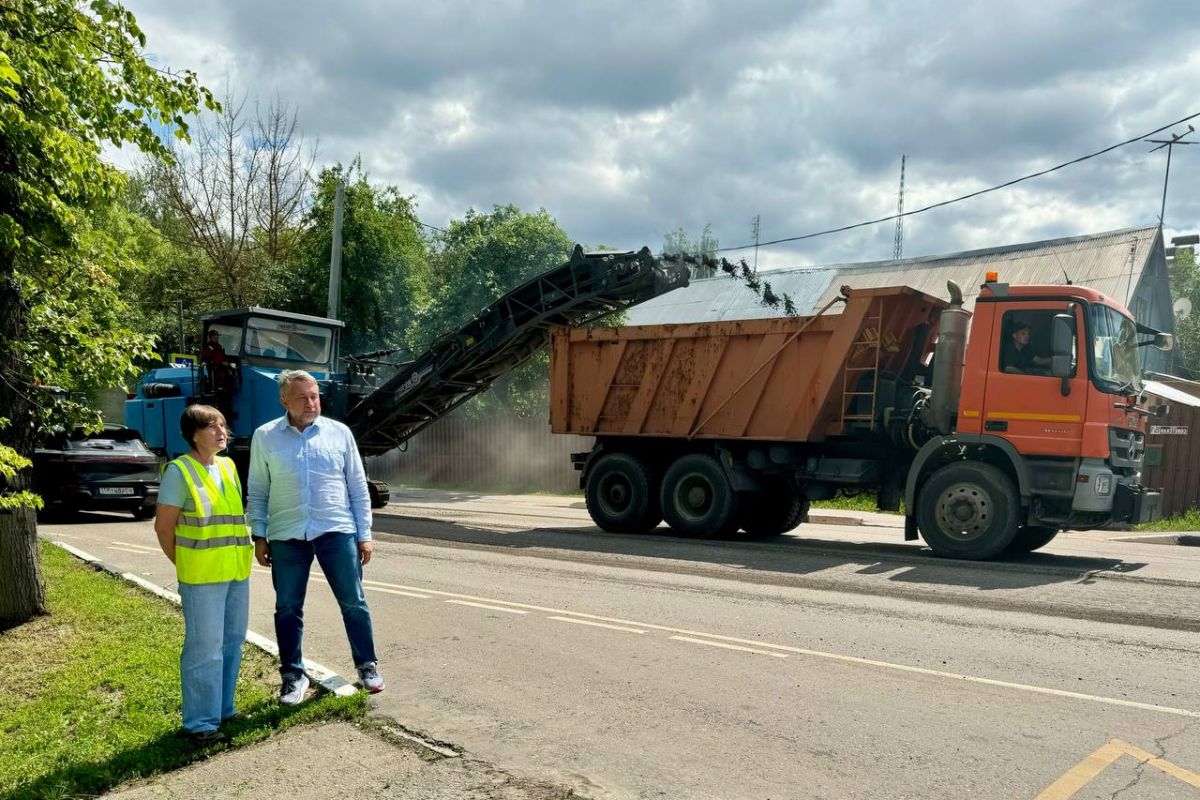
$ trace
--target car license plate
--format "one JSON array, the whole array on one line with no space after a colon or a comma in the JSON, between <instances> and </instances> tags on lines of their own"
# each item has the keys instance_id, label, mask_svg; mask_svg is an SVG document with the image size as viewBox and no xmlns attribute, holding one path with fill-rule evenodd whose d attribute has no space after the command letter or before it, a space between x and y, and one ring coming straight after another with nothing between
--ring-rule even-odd
<instances>
[{"instance_id":1,"label":"car license plate","mask_svg":"<svg viewBox=\"0 0 1200 800\"><path fill-rule=\"evenodd\" d=\"M111 496L125 496L135 494L135 489L131 487L98 487L99 494Z\"/></svg>"}]
</instances>

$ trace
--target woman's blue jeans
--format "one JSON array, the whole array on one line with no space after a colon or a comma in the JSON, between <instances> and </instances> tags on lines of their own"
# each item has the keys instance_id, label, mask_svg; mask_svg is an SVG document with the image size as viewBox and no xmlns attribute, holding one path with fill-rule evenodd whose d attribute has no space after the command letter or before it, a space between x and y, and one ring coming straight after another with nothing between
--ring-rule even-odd
<instances>
[{"instance_id":1,"label":"woman's blue jeans","mask_svg":"<svg viewBox=\"0 0 1200 800\"><path fill-rule=\"evenodd\" d=\"M247 580L205 584L179 583L179 590L185 623L185 634L181 657L182 711L184 729L190 732L212 731L218 728L221 721L235 714L234 696L248 622L249 584Z\"/></svg>"},{"instance_id":2,"label":"woman's blue jeans","mask_svg":"<svg viewBox=\"0 0 1200 800\"><path fill-rule=\"evenodd\" d=\"M303 609L312 561L315 556L340 608L355 667L376 661L371 618L362 583L362 569L355 535L350 533L329 532L310 540L296 539L271 541L272 578L276 594L275 629L280 655L281 673L285 678L299 676L303 671L302 645L303 631Z\"/></svg>"}]
</instances>

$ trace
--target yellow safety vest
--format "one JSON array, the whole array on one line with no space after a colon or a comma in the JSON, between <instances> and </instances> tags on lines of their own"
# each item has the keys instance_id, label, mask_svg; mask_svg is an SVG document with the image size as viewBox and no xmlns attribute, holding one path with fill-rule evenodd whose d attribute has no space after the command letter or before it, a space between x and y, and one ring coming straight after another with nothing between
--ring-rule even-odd
<instances>
[{"instance_id":1,"label":"yellow safety vest","mask_svg":"<svg viewBox=\"0 0 1200 800\"><path fill-rule=\"evenodd\" d=\"M216 462L223 476L222 488L218 489L205 466L189 455L183 455L171 462L181 470L193 501L194 510L181 512L175 531L175 560L178 580L183 583L204 584L247 579L251 570L253 547L245 520L240 483L235 466L230 458L217 457Z\"/></svg>"}]
</instances>

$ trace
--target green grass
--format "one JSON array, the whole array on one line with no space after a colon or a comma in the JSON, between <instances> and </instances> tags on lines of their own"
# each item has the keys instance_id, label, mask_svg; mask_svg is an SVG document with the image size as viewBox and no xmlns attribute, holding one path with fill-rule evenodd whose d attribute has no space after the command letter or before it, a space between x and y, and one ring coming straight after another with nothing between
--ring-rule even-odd
<instances>
[{"instance_id":1,"label":"green grass","mask_svg":"<svg viewBox=\"0 0 1200 800\"><path fill-rule=\"evenodd\" d=\"M875 495L870 493L865 493L851 497L838 497L828 500L812 502L811 507L815 509L835 509L864 512L900 514L904 514L904 506L901 502L901 510L894 512L878 512Z\"/></svg>"},{"instance_id":2,"label":"green grass","mask_svg":"<svg viewBox=\"0 0 1200 800\"><path fill-rule=\"evenodd\" d=\"M179 607L81 563L59 548L42 543L42 561L49 614L0 635L0 663L7 666L0 706L0 799L92 797L122 782L175 769L228 746L198 747L177 736L180 726L179 655L184 632ZM300 723L361 717L366 711L365 694L342 699L325 693L300 706L282 707L276 702L277 664L271 657L247 645L237 689L237 704L242 717L226 726L235 747L263 740L276 732Z\"/></svg>"},{"instance_id":3,"label":"green grass","mask_svg":"<svg viewBox=\"0 0 1200 800\"><path fill-rule=\"evenodd\" d=\"M1194 507L1188 509L1185 513L1154 522L1142 523L1134 526L1134 530L1139 531L1200 532L1200 510Z\"/></svg>"}]
</instances>

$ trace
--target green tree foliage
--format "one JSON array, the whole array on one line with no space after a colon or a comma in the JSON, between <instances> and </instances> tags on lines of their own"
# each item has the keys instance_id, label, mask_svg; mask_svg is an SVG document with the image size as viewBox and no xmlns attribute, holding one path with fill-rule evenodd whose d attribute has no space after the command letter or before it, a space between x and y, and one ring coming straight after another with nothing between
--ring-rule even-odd
<instances>
[{"instance_id":1,"label":"green tree foliage","mask_svg":"<svg viewBox=\"0 0 1200 800\"><path fill-rule=\"evenodd\" d=\"M1189 247L1177 247L1171 272L1171 294L1174 299L1187 298L1191 304L1191 312L1184 316L1176 316L1175 325L1176 347L1178 351L1178 360L1193 378L1200 376L1200 271L1197 267L1194 248Z\"/></svg>"},{"instance_id":2,"label":"green tree foliage","mask_svg":"<svg viewBox=\"0 0 1200 800\"><path fill-rule=\"evenodd\" d=\"M350 353L404 347L418 309L427 302L430 282L428 244L421 232L412 198L402 196L394 186L373 186L356 159L348 168L340 165L323 169L316 181L315 195L305 220L305 231L294 267L278 275L268 302L293 311L321 316L327 313L329 274L337 184L346 183L343 215L340 302L339 318L346 322L342 351Z\"/></svg>"},{"instance_id":3,"label":"green tree foliage","mask_svg":"<svg viewBox=\"0 0 1200 800\"><path fill-rule=\"evenodd\" d=\"M160 203L150 190L144 173L129 176L120 201L93 214L91 220L92 235L98 243L113 253L110 263L120 266L115 272L121 296L130 307L125 324L153 339L162 354L196 352L194 316L198 313L220 307L223 301L218 289L207 277L207 267L202 255L184 244L186 237L181 221L171 208Z\"/></svg>"},{"instance_id":4,"label":"green tree foliage","mask_svg":"<svg viewBox=\"0 0 1200 800\"><path fill-rule=\"evenodd\" d=\"M719 247L719 242L712 232L711 224L706 224L697 239L691 239L683 228L677 228L664 235L663 254L670 256L680 256L697 257L697 262L691 265L692 279L712 278L716 273L716 269L711 264Z\"/></svg>"},{"instance_id":5,"label":"green tree foliage","mask_svg":"<svg viewBox=\"0 0 1200 800\"><path fill-rule=\"evenodd\" d=\"M423 347L436 338L458 328L495 300L520 284L566 261L573 246L572 241L545 209L526 214L514 205L494 206L490 214L469 210L464 219L452 221L445 232L436 238L438 249L433 258L432 302L419 321L414 339L414 347ZM466 413L483 414L503 409L522 415L546 412L549 358L544 351L494 384L492 389L465 407Z\"/></svg>"},{"instance_id":6,"label":"green tree foliage","mask_svg":"<svg viewBox=\"0 0 1200 800\"><path fill-rule=\"evenodd\" d=\"M523 213L516 205L495 206L490 214L469 209L464 219L451 221L446 232L439 234L435 241L438 249L433 258L433 296L436 300L422 317L417 333L420 345L426 345L435 338L460 326L496 299L527 280L566 261L573 245L568 236L543 208L534 213Z\"/></svg>"},{"instance_id":7,"label":"green tree foliage","mask_svg":"<svg viewBox=\"0 0 1200 800\"><path fill-rule=\"evenodd\" d=\"M34 379L62 381L81 387L84 382L121 383L145 341L121 334L119 305L102 308L114 299L108 251L86 237L88 214L112 205L122 186L122 175L99 158L103 143L131 144L150 154L166 155L169 151L157 131L169 128L179 137L187 137L186 115L217 104L191 72L174 73L152 68L142 56L146 41L132 14L111 0L1 0L0 5L0 405L12 422L0 431L0 443L24 459L32 451L35 409L44 405ZM0 573L6 576L6 589L0 592L0 629L40 612L44 596L40 584L33 516L28 510L0 515ZM26 472L18 472L5 481L10 491L20 493L28 488Z\"/></svg>"}]
</instances>

